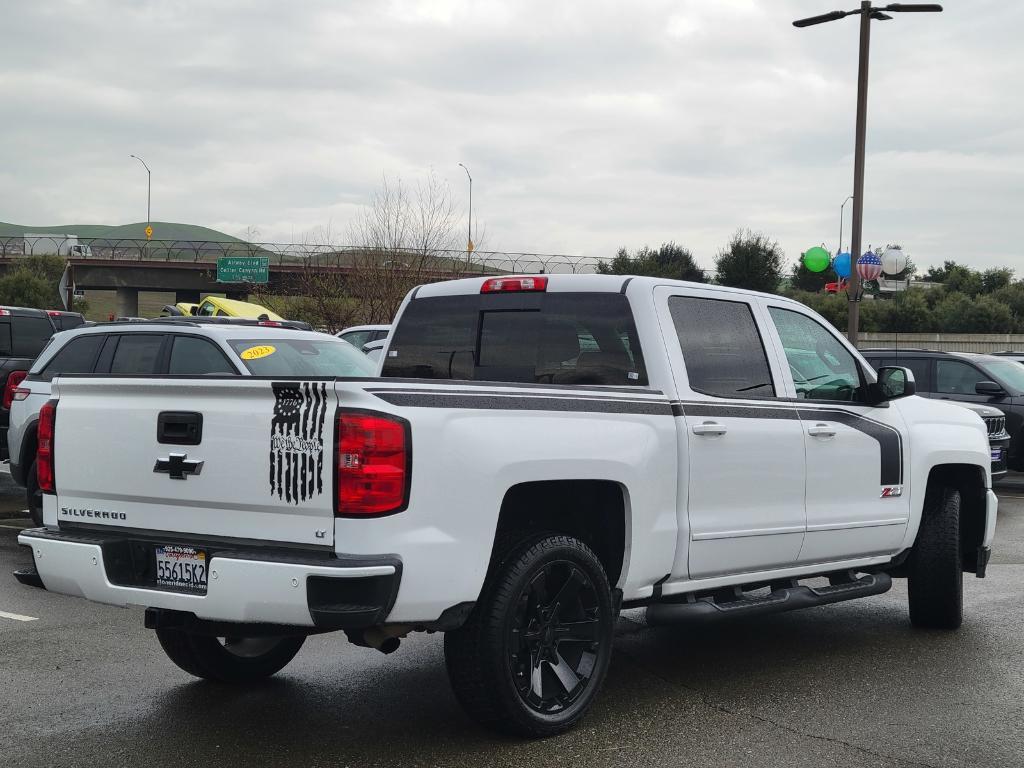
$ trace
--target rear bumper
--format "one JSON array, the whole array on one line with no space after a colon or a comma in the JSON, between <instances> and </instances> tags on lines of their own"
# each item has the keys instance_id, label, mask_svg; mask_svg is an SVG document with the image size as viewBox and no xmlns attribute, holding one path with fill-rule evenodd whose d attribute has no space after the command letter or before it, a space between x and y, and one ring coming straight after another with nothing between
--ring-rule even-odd
<instances>
[{"instance_id":1,"label":"rear bumper","mask_svg":"<svg viewBox=\"0 0 1024 768\"><path fill-rule=\"evenodd\" d=\"M240 549L199 541L187 542L192 546L205 548L208 553L209 585L205 594L190 594L155 586L152 540L115 534L71 532L42 528L23 531L17 541L32 550L36 570L46 590L113 605L151 607L187 613L209 621L275 624L329 630L366 628L384 623L397 595L402 573L402 561L394 555L348 556L285 550Z\"/></svg>"}]
</instances>

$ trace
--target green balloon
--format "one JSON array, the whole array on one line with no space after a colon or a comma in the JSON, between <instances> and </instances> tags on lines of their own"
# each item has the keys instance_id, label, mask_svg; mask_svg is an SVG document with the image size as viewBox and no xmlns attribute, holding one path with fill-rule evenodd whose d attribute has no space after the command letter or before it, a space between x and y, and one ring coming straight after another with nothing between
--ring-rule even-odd
<instances>
[{"instance_id":1,"label":"green balloon","mask_svg":"<svg viewBox=\"0 0 1024 768\"><path fill-rule=\"evenodd\" d=\"M823 248L818 245L807 250L803 256L803 265L811 272L818 273L823 271L829 267L831 260L829 253Z\"/></svg>"}]
</instances>

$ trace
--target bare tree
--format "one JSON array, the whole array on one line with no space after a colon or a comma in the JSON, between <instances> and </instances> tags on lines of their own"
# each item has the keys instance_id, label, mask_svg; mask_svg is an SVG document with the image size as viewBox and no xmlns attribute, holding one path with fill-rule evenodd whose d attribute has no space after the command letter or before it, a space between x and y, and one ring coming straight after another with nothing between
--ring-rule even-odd
<instances>
[{"instance_id":1,"label":"bare tree","mask_svg":"<svg viewBox=\"0 0 1024 768\"><path fill-rule=\"evenodd\" d=\"M385 177L369 203L349 225L347 246L338 245L331 226L321 227L305 236L304 248L310 255L293 288L294 296L278 298L256 291L265 304L285 316L308 321L316 327L333 331L357 323L387 323L391 321L403 298L414 286L435 280L458 277L481 269L464 256L460 247L460 215L448 183L432 172L410 188L399 179Z\"/></svg>"}]
</instances>

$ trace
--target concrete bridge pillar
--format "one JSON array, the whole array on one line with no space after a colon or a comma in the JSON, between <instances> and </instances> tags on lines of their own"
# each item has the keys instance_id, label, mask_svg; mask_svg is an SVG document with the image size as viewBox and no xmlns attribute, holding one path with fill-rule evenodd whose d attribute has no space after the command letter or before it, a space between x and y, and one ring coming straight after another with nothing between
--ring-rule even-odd
<instances>
[{"instance_id":1,"label":"concrete bridge pillar","mask_svg":"<svg viewBox=\"0 0 1024 768\"><path fill-rule=\"evenodd\" d=\"M201 292L198 290L177 290L175 293L175 303L180 303L182 302L199 304L201 297Z\"/></svg>"},{"instance_id":2,"label":"concrete bridge pillar","mask_svg":"<svg viewBox=\"0 0 1024 768\"><path fill-rule=\"evenodd\" d=\"M233 291L226 291L225 296L229 299L244 301L248 301L248 295L247 291L243 290L240 291L237 290Z\"/></svg>"},{"instance_id":3,"label":"concrete bridge pillar","mask_svg":"<svg viewBox=\"0 0 1024 768\"><path fill-rule=\"evenodd\" d=\"M138 302L139 289L131 288L116 288L117 317L136 317L139 315Z\"/></svg>"}]
</instances>

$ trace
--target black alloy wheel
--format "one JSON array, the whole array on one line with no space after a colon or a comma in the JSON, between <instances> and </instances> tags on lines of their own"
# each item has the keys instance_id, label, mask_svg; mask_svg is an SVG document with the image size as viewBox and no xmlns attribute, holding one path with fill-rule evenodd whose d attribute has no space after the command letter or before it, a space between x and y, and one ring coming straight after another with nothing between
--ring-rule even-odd
<instances>
[{"instance_id":1,"label":"black alloy wheel","mask_svg":"<svg viewBox=\"0 0 1024 768\"><path fill-rule=\"evenodd\" d=\"M572 704L586 688L595 670L600 637L599 604L595 587L586 573L569 561L555 561L549 563L529 581L519 596L508 642L509 667L518 692L528 707L541 714L552 714L562 711Z\"/></svg>"}]
</instances>

